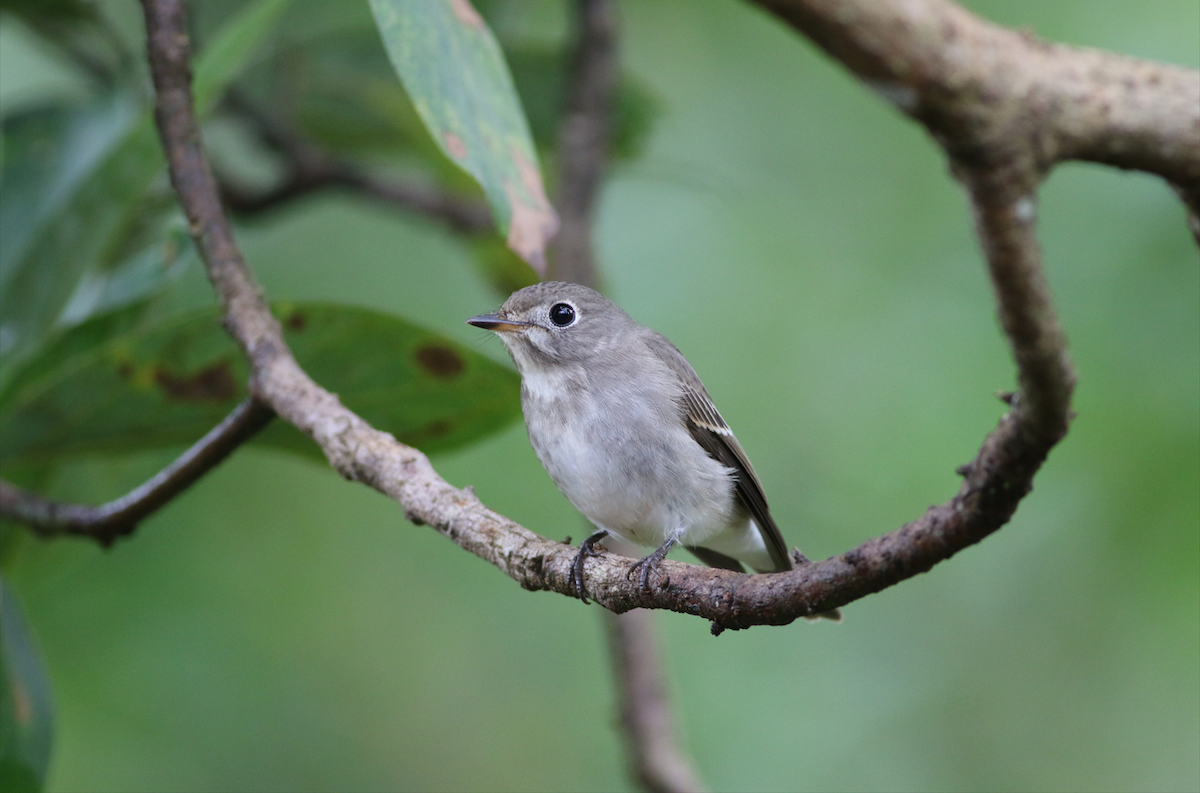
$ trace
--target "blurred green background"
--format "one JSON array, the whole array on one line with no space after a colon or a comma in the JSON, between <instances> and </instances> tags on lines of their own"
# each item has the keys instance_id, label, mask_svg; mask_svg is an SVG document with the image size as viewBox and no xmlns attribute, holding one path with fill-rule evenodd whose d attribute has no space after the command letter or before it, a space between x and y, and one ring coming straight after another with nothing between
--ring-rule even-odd
<instances>
[{"instance_id":1,"label":"blurred green background","mask_svg":"<svg viewBox=\"0 0 1200 793\"><path fill-rule=\"evenodd\" d=\"M1075 422L1009 527L923 576L847 607L844 624L798 624L711 636L704 621L659 614L681 727L706 781L716 790L1195 790L1200 788L1200 272L1181 206L1162 183L1144 175L1073 163L1056 171L1041 193L1040 214L1047 269L1079 372ZM7 569L47 657L58 709L50 790L594 790L627 788L598 609L557 595L531 594L426 528L410 526L394 503L319 466L278 452L246 449L108 553L81 542L27 543ZM819 559L898 526L956 491L955 466L969 460L1004 408L993 396L1014 380L962 193L927 136L790 31L739 2L638 1L622 5L624 66L657 97L660 113L642 156L615 169L603 195L597 237L607 291L637 319L667 334L690 358L755 463L787 539ZM407 316L504 361L502 346L462 321L499 304L461 241L417 219L345 196L323 195L239 230L246 254L273 298L336 300ZM1054 39L1200 68L1200 2L969 2L983 16ZM519 423L479 445L434 459L449 482L473 487L487 505L552 538L581 534L580 520L542 471ZM0 99L6 110L78 88L78 76L10 17L0 17ZM171 454L77 462L57 474L52 495L96 501L116 496ZM180 306L211 302L208 286L194 267L173 296ZM562 35L562 7L545 2L537 12L548 37Z\"/></svg>"}]
</instances>

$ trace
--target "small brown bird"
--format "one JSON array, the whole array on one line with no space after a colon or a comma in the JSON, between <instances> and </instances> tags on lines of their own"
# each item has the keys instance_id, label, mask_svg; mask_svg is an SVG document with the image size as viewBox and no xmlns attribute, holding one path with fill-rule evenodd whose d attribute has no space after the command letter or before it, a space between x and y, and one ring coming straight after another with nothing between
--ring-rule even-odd
<instances>
[{"instance_id":1,"label":"small brown bird","mask_svg":"<svg viewBox=\"0 0 1200 793\"><path fill-rule=\"evenodd\" d=\"M632 566L646 588L651 572L676 544L681 544L709 566L741 571L743 562L759 573L792 570L793 561L770 513L761 484L741 446L688 361L664 336L637 323L614 303L586 286L546 281L514 292L497 313L470 318L468 323L498 333L522 376L522 406L530 440L540 461L565 497L600 530L585 541L571 571L578 593L587 602L581 566L595 543L608 534L656 550ZM819 616L841 619L835 610Z\"/></svg>"}]
</instances>

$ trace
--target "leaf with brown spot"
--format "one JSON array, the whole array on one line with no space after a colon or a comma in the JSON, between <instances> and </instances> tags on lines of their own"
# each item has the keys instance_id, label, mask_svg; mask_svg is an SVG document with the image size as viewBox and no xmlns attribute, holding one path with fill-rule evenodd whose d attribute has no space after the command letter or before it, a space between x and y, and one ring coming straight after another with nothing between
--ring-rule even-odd
<instances>
[{"instance_id":1,"label":"leaf with brown spot","mask_svg":"<svg viewBox=\"0 0 1200 793\"><path fill-rule=\"evenodd\" d=\"M125 452L184 445L195 441L223 418L246 393L247 366L211 310L136 329L30 370L29 377L19 373L0 399L0 464L50 460L86 453ZM317 303L278 303L273 309L301 366L373 425L416 444L431 453L461 445L503 427L519 415L519 380L514 372L455 342L391 316L354 307ZM323 460L318 447L285 422L274 422L253 441Z\"/></svg>"},{"instance_id":2,"label":"leaf with brown spot","mask_svg":"<svg viewBox=\"0 0 1200 793\"><path fill-rule=\"evenodd\" d=\"M436 420L425 426L399 435L396 438L405 444L420 447L445 436L451 431L452 427L449 423L443 420Z\"/></svg>"},{"instance_id":3,"label":"leaf with brown spot","mask_svg":"<svg viewBox=\"0 0 1200 793\"><path fill-rule=\"evenodd\" d=\"M304 330L307 324L307 320L303 312L299 310L293 310L287 314L284 324L289 330L299 332Z\"/></svg>"},{"instance_id":4,"label":"leaf with brown spot","mask_svg":"<svg viewBox=\"0 0 1200 793\"><path fill-rule=\"evenodd\" d=\"M303 334L287 332L286 337L302 366L317 382L338 394L344 404L375 426L429 453L460 446L499 429L520 416L518 375L465 346L392 316L369 310L330 304L306 303L303 309L310 323ZM306 453L321 461L325 459L315 444L283 422L275 422L257 437L255 442Z\"/></svg>"},{"instance_id":5,"label":"leaf with brown spot","mask_svg":"<svg viewBox=\"0 0 1200 793\"><path fill-rule=\"evenodd\" d=\"M465 369L465 363L455 350L440 345L430 345L419 348L415 353L415 357L421 368L433 376L441 378L452 378L460 374Z\"/></svg>"},{"instance_id":6,"label":"leaf with brown spot","mask_svg":"<svg viewBox=\"0 0 1200 793\"><path fill-rule=\"evenodd\" d=\"M0 402L0 462L52 460L79 454L134 451L191 444L219 422L245 393L248 370L240 353L222 330L213 310L135 328L92 345L78 345L79 353L59 356L45 365L19 372ZM91 322L68 332L68 337L90 333Z\"/></svg>"},{"instance_id":7,"label":"leaf with brown spot","mask_svg":"<svg viewBox=\"0 0 1200 793\"><path fill-rule=\"evenodd\" d=\"M471 27L482 29L486 27L484 21L469 0L449 0L455 16L459 21Z\"/></svg>"},{"instance_id":8,"label":"leaf with brown spot","mask_svg":"<svg viewBox=\"0 0 1200 793\"><path fill-rule=\"evenodd\" d=\"M238 392L238 387L233 378L230 361L220 361L192 373L176 374L163 369L157 369L154 373L155 382L169 398L181 401L215 401L219 402L232 400ZM122 369L118 365L118 373Z\"/></svg>"},{"instance_id":9,"label":"leaf with brown spot","mask_svg":"<svg viewBox=\"0 0 1200 793\"><path fill-rule=\"evenodd\" d=\"M451 132L444 133L444 149L456 160L465 160L467 157L467 152L466 145L459 136Z\"/></svg>"},{"instance_id":10,"label":"leaf with brown spot","mask_svg":"<svg viewBox=\"0 0 1200 793\"><path fill-rule=\"evenodd\" d=\"M543 275L545 271L545 246L559 223L544 191L530 131L501 49L485 23L468 0L371 0L371 5L385 48L415 107L440 149L479 182L512 249Z\"/></svg>"}]
</instances>

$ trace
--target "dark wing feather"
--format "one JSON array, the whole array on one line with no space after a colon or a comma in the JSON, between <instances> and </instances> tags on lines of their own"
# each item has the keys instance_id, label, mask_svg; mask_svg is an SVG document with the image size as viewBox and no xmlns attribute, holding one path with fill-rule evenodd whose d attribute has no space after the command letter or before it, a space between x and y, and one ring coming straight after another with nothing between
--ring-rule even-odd
<instances>
[{"instance_id":1,"label":"dark wing feather","mask_svg":"<svg viewBox=\"0 0 1200 793\"><path fill-rule=\"evenodd\" d=\"M646 341L651 350L673 370L683 384L683 409L687 428L693 437L710 456L735 471L735 492L740 501L747 508L759 529L777 572L792 569L793 565L780 530L771 516L762 487L740 444L716 408L695 371L674 345L662 335L648 330Z\"/></svg>"}]
</instances>

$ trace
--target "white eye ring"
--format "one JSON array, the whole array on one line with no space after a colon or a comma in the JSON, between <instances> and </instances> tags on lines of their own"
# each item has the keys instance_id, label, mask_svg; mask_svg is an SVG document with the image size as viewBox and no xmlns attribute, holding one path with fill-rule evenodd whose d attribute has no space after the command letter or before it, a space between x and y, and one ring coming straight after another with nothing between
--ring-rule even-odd
<instances>
[{"instance_id":1,"label":"white eye ring","mask_svg":"<svg viewBox=\"0 0 1200 793\"><path fill-rule=\"evenodd\" d=\"M568 301L558 301L551 305L548 311L548 316L552 325L559 328L564 328L569 327L578 321L578 311L574 304Z\"/></svg>"}]
</instances>

